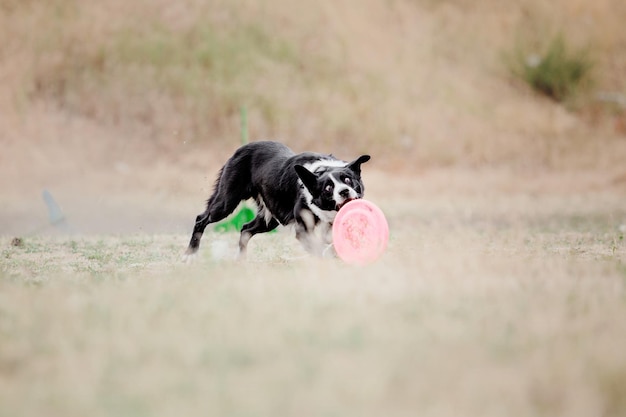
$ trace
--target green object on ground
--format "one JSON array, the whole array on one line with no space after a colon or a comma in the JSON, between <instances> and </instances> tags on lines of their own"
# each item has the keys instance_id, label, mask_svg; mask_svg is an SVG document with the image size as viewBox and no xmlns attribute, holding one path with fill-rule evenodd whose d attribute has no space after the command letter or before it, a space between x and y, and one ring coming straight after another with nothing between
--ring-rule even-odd
<instances>
[{"instance_id":1,"label":"green object on ground","mask_svg":"<svg viewBox=\"0 0 626 417\"><path fill-rule=\"evenodd\" d=\"M255 218L256 214L254 210L247 206L242 206L240 210L235 214L231 217L221 222L216 225L214 230L217 232L239 232L245 224L251 221Z\"/></svg>"}]
</instances>

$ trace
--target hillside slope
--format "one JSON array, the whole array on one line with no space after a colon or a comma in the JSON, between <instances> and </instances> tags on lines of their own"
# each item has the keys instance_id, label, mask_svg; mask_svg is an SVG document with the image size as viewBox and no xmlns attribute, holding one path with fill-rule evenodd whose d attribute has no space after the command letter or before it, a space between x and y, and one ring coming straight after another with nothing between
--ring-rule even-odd
<instances>
[{"instance_id":1,"label":"hillside slope","mask_svg":"<svg viewBox=\"0 0 626 417\"><path fill-rule=\"evenodd\" d=\"M3 152L1 164L6 174L20 172L35 159L39 167L61 165L70 172L108 165L122 156L141 164L160 158L176 158L215 151L219 159L239 143L240 108L248 109L251 139L274 138L288 142L293 148L329 151L341 155L367 151L376 155L382 166L409 169L443 165L511 167L515 169L557 168L614 169L617 176L626 153L624 108L599 104L593 98L598 91L622 94L626 91L626 33L620 28L626 17L626 7L621 0L575 1L558 0L547 5L537 0L497 2L381 0L307 2L280 0L262 3L244 0L183 0L174 3L162 0L83 2L75 0L28 1L0 0L0 8L0 94L0 138L10 152ZM508 72L505 57L519 41L546 38L561 31L573 45L590 48L595 64L593 89L576 105L562 105L535 93Z\"/></svg>"}]
</instances>

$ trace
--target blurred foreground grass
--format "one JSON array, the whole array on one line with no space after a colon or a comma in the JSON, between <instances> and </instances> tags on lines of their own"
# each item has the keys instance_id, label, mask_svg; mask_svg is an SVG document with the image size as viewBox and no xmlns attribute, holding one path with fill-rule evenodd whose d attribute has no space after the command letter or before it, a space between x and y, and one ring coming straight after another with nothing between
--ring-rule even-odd
<instances>
[{"instance_id":1,"label":"blurred foreground grass","mask_svg":"<svg viewBox=\"0 0 626 417\"><path fill-rule=\"evenodd\" d=\"M301 256L291 232L260 236L251 242L250 260L244 263L214 258L216 240L234 251L236 235L206 235L199 261L190 266L177 263L185 242L179 235L26 238L21 247L2 245L0 268L0 415L15 416L108 416L214 415L227 416L358 416L403 415L618 416L626 414L626 331L622 321L626 314L626 247L622 233L611 226L615 215L599 214L588 221L536 218L534 223L503 222L493 216L465 219L424 222L425 212L397 210L389 214L392 225L401 222L415 227L393 228L391 245L384 259L366 268L351 267L334 260L321 261ZM412 224L407 215L423 219Z\"/></svg>"}]
</instances>

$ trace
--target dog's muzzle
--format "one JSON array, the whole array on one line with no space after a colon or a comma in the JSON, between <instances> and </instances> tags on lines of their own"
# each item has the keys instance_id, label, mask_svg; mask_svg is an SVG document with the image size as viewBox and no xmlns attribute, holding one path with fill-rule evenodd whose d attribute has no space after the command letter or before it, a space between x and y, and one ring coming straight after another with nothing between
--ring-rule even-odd
<instances>
[{"instance_id":1,"label":"dog's muzzle","mask_svg":"<svg viewBox=\"0 0 626 417\"><path fill-rule=\"evenodd\" d=\"M351 201L355 200L357 198L348 198L341 203L337 205L337 211L341 210L345 205Z\"/></svg>"}]
</instances>

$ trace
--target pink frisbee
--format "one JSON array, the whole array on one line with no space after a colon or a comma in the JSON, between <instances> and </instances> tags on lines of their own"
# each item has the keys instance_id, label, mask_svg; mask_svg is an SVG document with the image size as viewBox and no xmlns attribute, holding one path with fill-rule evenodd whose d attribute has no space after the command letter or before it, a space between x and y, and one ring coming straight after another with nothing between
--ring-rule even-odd
<instances>
[{"instance_id":1,"label":"pink frisbee","mask_svg":"<svg viewBox=\"0 0 626 417\"><path fill-rule=\"evenodd\" d=\"M358 199L347 203L340 209L335 218L332 230L334 248L338 256L347 263L363 265L373 262L381 256L386 249L389 237L389 227L383 212L374 204L366 200Z\"/></svg>"}]
</instances>

